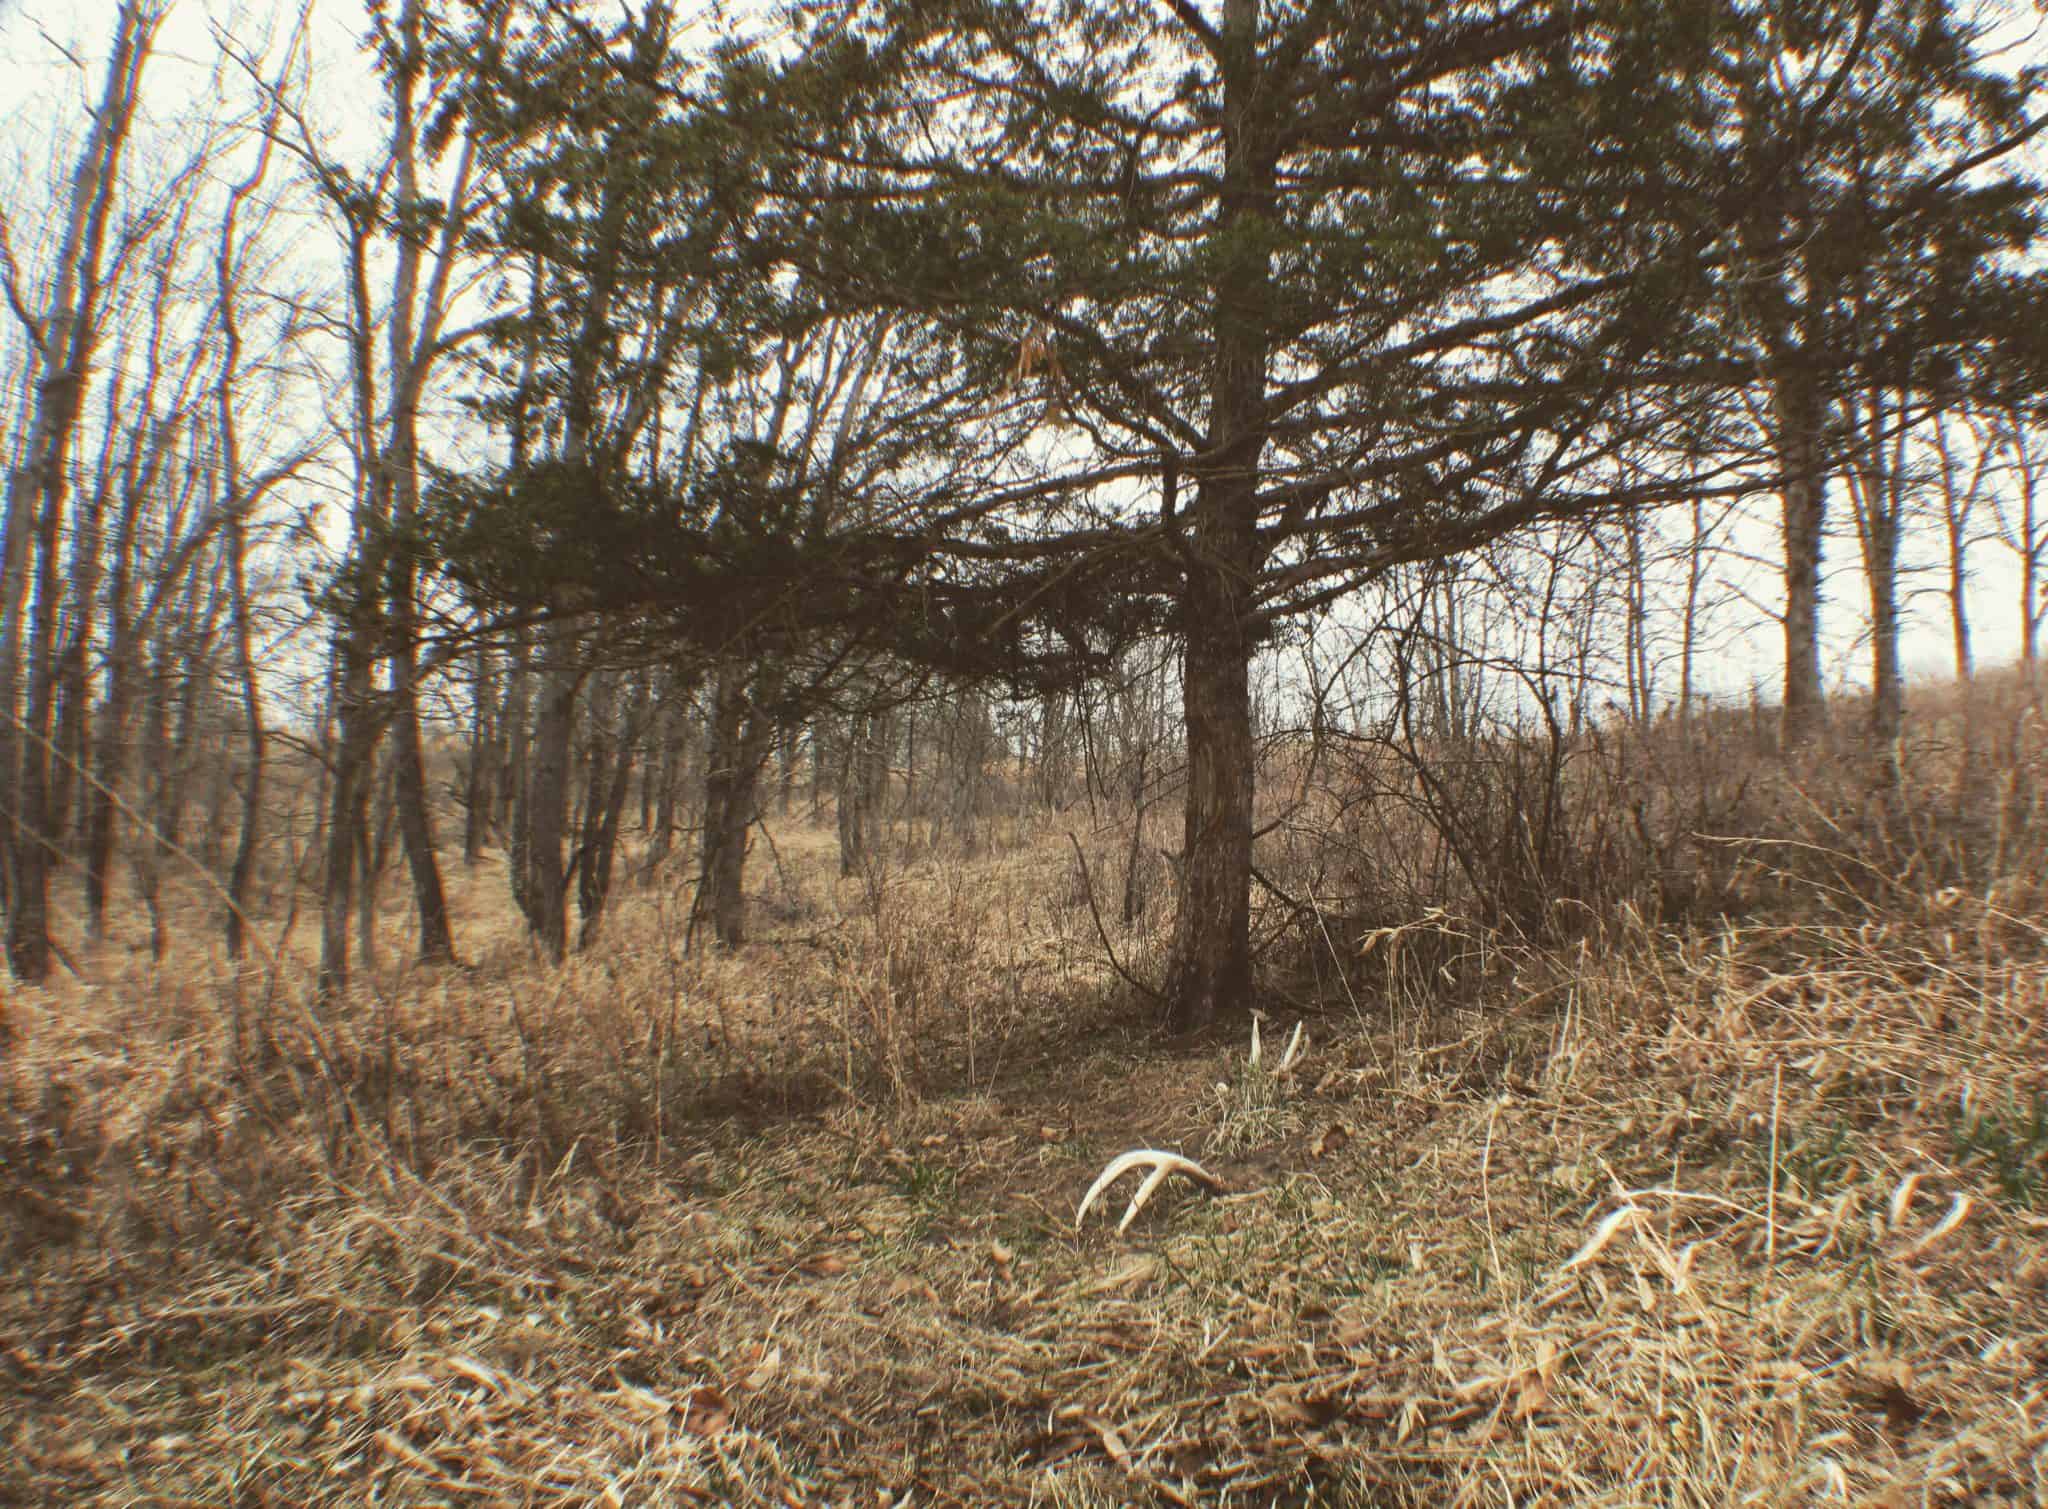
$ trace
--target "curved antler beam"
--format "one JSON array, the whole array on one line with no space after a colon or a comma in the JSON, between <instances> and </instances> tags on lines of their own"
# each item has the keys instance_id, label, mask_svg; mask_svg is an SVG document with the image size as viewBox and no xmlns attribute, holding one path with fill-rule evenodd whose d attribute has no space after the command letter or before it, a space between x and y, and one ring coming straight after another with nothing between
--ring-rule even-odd
<instances>
[{"instance_id":1,"label":"curved antler beam","mask_svg":"<svg viewBox=\"0 0 2048 1509\"><path fill-rule=\"evenodd\" d=\"M1120 1234L1126 1230L1149 1199L1171 1174L1180 1173L1213 1193L1224 1193L1228 1187L1226 1183L1191 1160L1176 1154L1157 1150L1137 1149L1121 1155L1112 1161L1097 1178L1082 1199L1076 1217L1076 1229L1080 1228L1094 1202L1123 1174L1137 1168L1148 1167L1152 1170L1137 1188L1117 1228Z\"/></svg>"}]
</instances>

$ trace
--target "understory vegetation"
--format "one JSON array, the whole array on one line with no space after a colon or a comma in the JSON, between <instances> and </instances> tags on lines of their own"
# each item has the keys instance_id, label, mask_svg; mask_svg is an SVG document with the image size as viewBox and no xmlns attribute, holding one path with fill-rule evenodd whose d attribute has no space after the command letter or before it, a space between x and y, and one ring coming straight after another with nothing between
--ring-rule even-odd
<instances>
[{"instance_id":1,"label":"understory vegetation","mask_svg":"<svg viewBox=\"0 0 2048 1509\"><path fill-rule=\"evenodd\" d=\"M2048 907L2041 876L2048 732L2025 684L1921 693L1896 750L1872 752L1845 703L1822 759L1780 761L1739 714L1527 743L1496 734L1452 746L1276 739L1260 762L1258 1064L1242 1019L1162 1049L1148 995L1168 946L1172 880L1114 807L1021 810L966 853L914 823L887 822L861 873L840 877L830 802L769 817L749 871L755 936L738 950L686 949L689 883L662 867L614 900L606 949L545 961L485 868L450 871L462 966L384 962L340 1003L316 996L314 948L286 895L255 923L260 956L234 968L191 927L154 963L139 909L46 989L11 994L0 1101L0 1502L237 1504L2023 1503L2048 1485ZM1077 1200L1110 1157L1141 1145L1197 1158L1227 1189L1168 1184L1118 1236L1121 1189L1077 1231ZM1153 874L1129 923L1120 908L1132 855ZM218 906L203 889L166 886L166 908ZM1299 1021L1306 1046L1284 1070L1276 1049Z\"/></svg>"}]
</instances>

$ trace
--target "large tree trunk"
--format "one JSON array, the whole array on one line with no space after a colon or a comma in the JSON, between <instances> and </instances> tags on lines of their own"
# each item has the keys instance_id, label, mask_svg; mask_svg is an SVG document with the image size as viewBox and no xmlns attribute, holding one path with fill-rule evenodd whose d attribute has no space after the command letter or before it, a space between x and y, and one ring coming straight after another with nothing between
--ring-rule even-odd
<instances>
[{"instance_id":1,"label":"large tree trunk","mask_svg":"<svg viewBox=\"0 0 2048 1509\"><path fill-rule=\"evenodd\" d=\"M50 802L51 831L68 839L72 834L73 792L84 784L80 777L89 767L92 737L90 656L100 599L100 579L104 561L104 520L115 469L113 451L118 425L110 421L98 467L98 484L84 504L74 529L68 578L69 601L64 610L63 646L59 656L55 761ZM114 380L108 402L117 407L121 402L121 382ZM78 803L82 829L86 800Z\"/></svg>"},{"instance_id":2,"label":"large tree trunk","mask_svg":"<svg viewBox=\"0 0 2048 1509\"><path fill-rule=\"evenodd\" d=\"M1242 625L1249 611L1249 590L1221 571L1191 592L1183 670L1188 765L1179 904L1166 985L1170 1026L1183 1032L1204 1027L1221 1012L1242 1011L1250 1005L1249 896L1253 830L1253 747L1248 650Z\"/></svg>"},{"instance_id":3,"label":"large tree trunk","mask_svg":"<svg viewBox=\"0 0 2048 1509\"><path fill-rule=\"evenodd\" d=\"M1808 741L1818 732L1826 711L1819 650L1820 589L1827 482L1821 463L1824 405L1811 380L1801 373L1780 376L1772 395L1779 462L1786 475L1782 496L1785 591L1784 626L1785 660L1780 742L1789 750Z\"/></svg>"},{"instance_id":4,"label":"large tree trunk","mask_svg":"<svg viewBox=\"0 0 2048 1509\"><path fill-rule=\"evenodd\" d=\"M422 390L435 355L456 233L464 207L473 146L464 138L447 204L451 207L422 308L418 306L424 242L415 235L399 237L387 329L392 394L388 444L382 458L397 540L389 564L389 616L397 820L412 881L419 922L419 957L423 963L449 963L455 958L448 908L434 843L419 719L417 564L410 528L419 506L419 464L417 418ZM420 0L406 0L398 18L396 51L391 76L395 191L398 204L408 210L419 201L415 95L424 62Z\"/></svg>"},{"instance_id":5,"label":"large tree trunk","mask_svg":"<svg viewBox=\"0 0 2048 1509\"><path fill-rule=\"evenodd\" d=\"M1249 891L1251 879L1254 750L1249 675L1254 609L1252 586L1261 562L1255 530L1259 468L1269 429L1264 400L1269 345L1270 255L1266 236L1241 232L1258 224L1273 175L1270 111L1258 103L1259 0L1224 0L1219 63L1224 75L1224 164L1214 248L1221 258L1213 307L1216 353L1211 392L1207 457L1198 475L1185 587L1182 594L1183 672L1188 767L1180 898L1166 980L1168 1023L1178 1031L1199 1030L1224 1011L1242 1011L1250 1005Z\"/></svg>"}]
</instances>

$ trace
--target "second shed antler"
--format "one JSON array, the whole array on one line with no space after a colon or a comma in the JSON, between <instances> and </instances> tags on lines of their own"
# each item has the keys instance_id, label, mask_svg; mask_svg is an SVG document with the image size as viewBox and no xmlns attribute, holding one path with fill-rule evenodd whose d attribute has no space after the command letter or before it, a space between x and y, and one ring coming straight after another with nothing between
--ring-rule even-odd
<instances>
[{"instance_id":1,"label":"second shed antler","mask_svg":"<svg viewBox=\"0 0 2048 1509\"><path fill-rule=\"evenodd\" d=\"M1297 1022L1279 1063L1271 1072L1275 1078L1288 1074L1298 1066L1300 1053L1303 1043L1305 1022ZM1255 1069L1260 1067L1262 1062L1262 1046L1259 1020L1255 1016L1252 1026L1251 1045L1248 1060L1249 1066Z\"/></svg>"},{"instance_id":2,"label":"second shed antler","mask_svg":"<svg viewBox=\"0 0 2048 1509\"><path fill-rule=\"evenodd\" d=\"M1080 1227L1093 1203L1123 1174L1135 1168L1148 1167L1152 1170L1138 1186L1117 1228L1120 1233L1126 1230L1161 1184L1175 1171L1184 1174L1213 1193L1223 1193L1228 1187L1224 1181L1184 1156L1158 1150L1138 1149L1120 1155L1108 1165L1083 1197L1076 1215L1076 1229Z\"/></svg>"}]
</instances>

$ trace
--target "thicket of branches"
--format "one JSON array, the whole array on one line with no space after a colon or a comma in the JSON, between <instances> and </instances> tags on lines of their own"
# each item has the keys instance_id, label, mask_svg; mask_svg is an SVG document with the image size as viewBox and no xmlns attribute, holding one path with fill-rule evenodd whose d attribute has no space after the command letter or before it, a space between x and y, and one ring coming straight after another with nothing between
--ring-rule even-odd
<instances>
[{"instance_id":1,"label":"thicket of branches","mask_svg":"<svg viewBox=\"0 0 2048 1509\"><path fill-rule=\"evenodd\" d=\"M94 938L131 893L157 919L167 870L208 877L231 957L251 947L250 924L317 894L324 995L374 953L379 878L403 865L427 962L456 956L443 864L493 862L546 953L593 945L616 887L688 867L693 935L742 942L748 850L771 805L833 813L848 874L896 841L988 843L1002 817L1108 802L1132 825L1115 906L1132 922L1170 871L1178 917L1156 989L1183 1028L1248 1000L1258 873L1253 772L1263 737L1321 752L1372 741L1410 771L1474 894L1517 890L1483 864L1457 762L1502 728L1541 761L1603 731L1697 716L1724 636L1761 614L1783 624L1781 742L1794 749L1821 729L1823 542L1855 541L1877 747L1899 735L1915 541L1931 551L1959 677L1974 673L1972 564L2004 552L2029 674L2048 610L2041 287L2033 274L2041 81L2011 45L2026 20L1938 0L1760 0L1353 7L1265 0L850 2L740 20L532 0L392 0L351 19L365 50L343 70L310 11L266 41L215 34L208 110L172 126L146 107L165 61L161 6L124 0L75 115L13 159L24 191L0 209L0 447L8 466L0 597L0 724L8 961L20 980L45 978L72 916ZM1157 864L1146 818L1179 803L1182 833Z\"/></svg>"}]
</instances>

